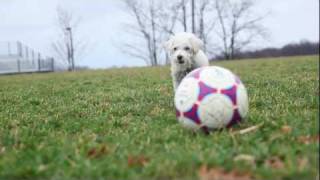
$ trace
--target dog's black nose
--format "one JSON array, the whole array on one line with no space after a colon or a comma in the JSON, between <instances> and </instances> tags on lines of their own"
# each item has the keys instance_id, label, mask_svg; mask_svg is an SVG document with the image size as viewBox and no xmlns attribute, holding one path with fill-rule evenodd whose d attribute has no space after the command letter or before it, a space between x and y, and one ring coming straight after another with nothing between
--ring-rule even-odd
<instances>
[{"instance_id":1,"label":"dog's black nose","mask_svg":"<svg viewBox=\"0 0 320 180\"><path fill-rule=\"evenodd\" d=\"M183 64L184 62L184 60L180 59L178 61L179 64Z\"/></svg>"},{"instance_id":2,"label":"dog's black nose","mask_svg":"<svg viewBox=\"0 0 320 180\"><path fill-rule=\"evenodd\" d=\"M178 55L177 58L179 64L183 64L184 63L183 56L182 55Z\"/></svg>"}]
</instances>

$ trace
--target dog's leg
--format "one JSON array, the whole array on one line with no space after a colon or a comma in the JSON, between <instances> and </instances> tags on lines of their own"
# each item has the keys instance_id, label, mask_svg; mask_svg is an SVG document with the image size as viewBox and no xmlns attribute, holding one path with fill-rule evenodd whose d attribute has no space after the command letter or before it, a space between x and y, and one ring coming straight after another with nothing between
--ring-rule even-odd
<instances>
[{"instance_id":1,"label":"dog's leg","mask_svg":"<svg viewBox=\"0 0 320 180\"><path fill-rule=\"evenodd\" d=\"M178 87L179 83L175 75L173 75L172 77L172 81L174 90L175 92Z\"/></svg>"},{"instance_id":2,"label":"dog's leg","mask_svg":"<svg viewBox=\"0 0 320 180\"><path fill-rule=\"evenodd\" d=\"M185 77L186 73L183 71L179 71L181 72L177 72L173 74L172 73L173 85L175 90L176 90L183 79Z\"/></svg>"}]
</instances>

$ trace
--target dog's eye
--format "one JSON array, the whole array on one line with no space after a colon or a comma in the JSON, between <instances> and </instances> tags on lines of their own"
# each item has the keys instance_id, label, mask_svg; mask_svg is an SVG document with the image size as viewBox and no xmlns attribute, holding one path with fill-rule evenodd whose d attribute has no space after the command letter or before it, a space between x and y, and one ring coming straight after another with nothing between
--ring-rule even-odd
<instances>
[{"instance_id":1,"label":"dog's eye","mask_svg":"<svg viewBox=\"0 0 320 180\"><path fill-rule=\"evenodd\" d=\"M175 51L179 48L176 47L175 46L173 50Z\"/></svg>"},{"instance_id":2,"label":"dog's eye","mask_svg":"<svg viewBox=\"0 0 320 180\"><path fill-rule=\"evenodd\" d=\"M184 50L189 51L190 49L190 47L185 47Z\"/></svg>"}]
</instances>

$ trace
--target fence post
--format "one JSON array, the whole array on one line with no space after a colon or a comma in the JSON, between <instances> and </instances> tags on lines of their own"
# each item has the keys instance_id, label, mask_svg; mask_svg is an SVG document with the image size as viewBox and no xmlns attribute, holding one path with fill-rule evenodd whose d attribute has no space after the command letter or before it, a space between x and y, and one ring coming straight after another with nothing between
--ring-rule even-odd
<instances>
[{"instance_id":1,"label":"fence post","mask_svg":"<svg viewBox=\"0 0 320 180\"><path fill-rule=\"evenodd\" d=\"M28 53L28 47L26 45L25 50L26 56L26 60L30 59L29 58Z\"/></svg>"},{"instance_id":2,"label":"fence post","mask_svg":"<svg viewBox=\"0 0 320 180\"><path fill-rule=\"evenodd\" d=\"M53 73L54 71L54 58L51 58L52 63L51 61L52 65L51 63L52 67L51 69Z\"/></svg>"},{"instance_id":3,"label":"fence post","mask_svg":"<svg viewBox=\"0 0 320 180\"><path fill-rule=\"evenodd\" d=\"M8 49L8 55L10 56L11 55L11 51L10 42L7 43Z\"/></svg>"},{"instance_id":4,"label":"fence post","mask_svg":"<svg viewBox=\"0 0 320 180\"><path fill-rule=\"evenodd\" d=\"M17 67L19 74L21 71L21 64L19 63L21 63L19 58L17 58Z\"/></svg>"},{"instance_id":5,"label":"fence post","mask_svg":"<svg viewBox=\"0 0 320 180\"><path fill-rule=\"evenodd\" d=\"M17 42L18 56L22 57L22 46L21 42L17 41Z\"/></svg>"},{"instance_id":6,"label":"fence post","mask_svg":"<svg viewBox=\"0 0 320 180\"><path fill-rule=\"evenodd\" d=\"M41 56L39 52L38 54L38 70L40 73L41 69Z\"/></svg>"},{"instance_id":7,"label":"fence post","mask_svg":"<svg viewBox=\"0 0 320 180\"><path fill-rule=\"evenodd\" d=\"M33 67L35 63L34 61L35 59L35 54L33 49L32 51L32 63Z\"/></svg>"}]
</instances>

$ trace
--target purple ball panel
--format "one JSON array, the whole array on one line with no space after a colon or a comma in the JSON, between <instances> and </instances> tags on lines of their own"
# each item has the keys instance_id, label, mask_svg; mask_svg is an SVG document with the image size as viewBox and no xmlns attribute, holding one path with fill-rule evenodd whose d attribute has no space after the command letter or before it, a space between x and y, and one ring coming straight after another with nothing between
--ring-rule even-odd
<instances>
[{"instance_id":1,"label":"purple ball panel","mask_svg":"<svg viewBox=\"0 0 320 180\"><path fill-rule=\"evenodd\" d=\"M229 128L234 125L240 123L242 119L237 109L235 109L233 115L233 116L231 120L227 125L227 128Z\"/></svg>"},{"instance_id":2,"label":"purple ball panel","mask_svg":"<svg viewBox=\"0 0 320 180\"><path fill-rule=\"evenodd\" d=\"M200 81L199 84L200 92L198 96L198 100L200 101L207 95L212 93L216 93L217 91L217 89L213 88L212 88L208 86L204 83Z\"/></svg>"},{"instance_id":3,"label":"purple ball panel","mask_svg":"<svg viewBox=\"0 0 320 180\"><path fill-rule=\"evenodd\" d=\"M185 117L186 117L192 120L197 124L200 125L201 123L201 119L200 121L199 116L197 112L198 110L198 105L196 104L194 104L192 108L187 112L185 112L183 113Z\"/></svg>"},{"instance_id":4,"label":"purple ball panel","mask_svg":"<svg viewBox=\"0 0 320 180\"><path fill-rule=\"evenodd\" d=\"M181 115L180 111L176 109L176 117L180 117Z\"/></svg>"},{"instance_id":5,"label":"purple ball panel","mask_svg":"<svg viewBox=\"0 0 320 180\"><path fill-rule=\"evenodd\" d=\"M236 98L237 100L236 96L237 92L237 86L233 85L235 86L230 87L232 88L222 90L221 93L229 97L231 100L234 106L235 105L237 104Z\"/></svg>"}]
</instances>

